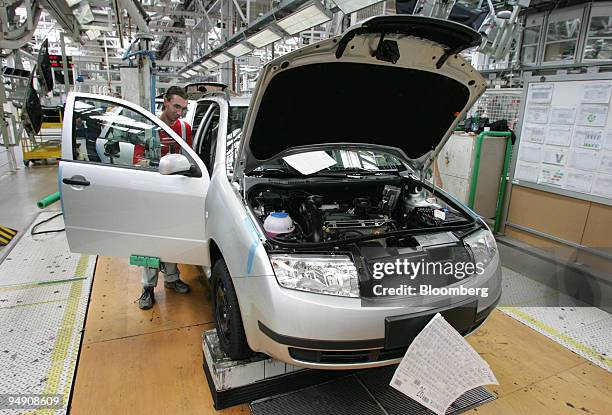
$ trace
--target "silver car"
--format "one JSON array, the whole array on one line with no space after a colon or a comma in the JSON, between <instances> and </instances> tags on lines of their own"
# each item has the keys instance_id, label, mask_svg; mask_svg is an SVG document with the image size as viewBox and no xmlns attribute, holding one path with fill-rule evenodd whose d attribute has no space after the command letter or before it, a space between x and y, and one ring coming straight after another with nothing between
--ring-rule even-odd
<instances>
[{"instance_id":1,"label":"silver car","mask_svg":"<svg viewBox=\"0 0 612 415\"><path fill-rule=\"evenodd\" d=\"M486 224L473 212L425 179L430 162L486 86L483 79L458 52L480 43L480 35L464 26L441 20L410 16L377 17L350 28L341 36L310 45L272 61L262 69L248 111L220 94L201 99L208 105L191 149L154 115L128 102L99 95L71 93L67 102L59 177L66 229L71 250L75 252L202 265L210 278L216 324L223 351L236 360L261 352L293 365L324 369L349 369L379 366L398 362L415 336L438 311L464 336L478 329L495 306L501 293L500 261L495 241ZM91 138L106 130L105 143L92 153L76 143ZM182 149L172 154L159 136L170 136ZM131 157L120 157L129 146Z\"/></svg>"}]
</instances>

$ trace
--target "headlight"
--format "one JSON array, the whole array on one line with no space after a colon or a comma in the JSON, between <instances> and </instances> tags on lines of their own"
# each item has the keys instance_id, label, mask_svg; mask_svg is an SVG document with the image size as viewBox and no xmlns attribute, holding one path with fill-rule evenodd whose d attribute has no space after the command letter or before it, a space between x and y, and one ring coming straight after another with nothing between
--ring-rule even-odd
<instances>
[{"instance_id":1,"label":"headlight","mask_svg":"<svg viewBox=\"0 0 612 415\"><path fill-rule=\"evenodd\" d=\"M356 267L348 256L342 255L329 256L305 255L271 255L270 259L278 282L282 287L316 293L348 297L359 297L359 288Z\"/></svg>"},{"instance_id":2,"label":"headlight","mask_svg":"<svg viewBox=\"0 0 612 415\"><path fill-rule=\"evenodd\" d=\"M497 246L493 235L489 230L483 229L472 234L464 238L464 243L470 247L474 255L474 261L477 263L481 263L483 268L486 268L496 255L497 251Z\"/></svg>"}]
</instances>

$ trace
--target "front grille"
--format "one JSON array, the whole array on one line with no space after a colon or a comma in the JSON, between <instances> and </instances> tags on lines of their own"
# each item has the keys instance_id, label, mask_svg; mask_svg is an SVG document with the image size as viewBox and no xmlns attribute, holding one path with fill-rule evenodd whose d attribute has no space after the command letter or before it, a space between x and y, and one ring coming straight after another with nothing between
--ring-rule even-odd
<instances>
[{"instance_id":1,"label":"front grille","mask_svg":"<svg viewBox=\"0 0 612 415\"><path fill-rule=\"evenodd\" d=\"M289 354L293 359L309 363L332 364L354 364L380 362L402 358L405 354L409 346L407 345L402 347L387 349L388 348L345 351L321 350L315 350L290 347ZM478 321L474 324L460 331L460 334L464 336L477 329L484 321L484 319Z\"/></svg>"},{"instance_id":2,"label":"front grille","mask_svg":"<svg viewBox=\"0 0 612 415\"><path fill-rule=\"evenodd\" d=\"M365 350L343 351L314 350L295 348L291 347L289 350L290 356L295 359L303 362L329 364L351 364L377 362L400 358L405 354L407 347L403 347L394 349L371 349Z\"/></svg>"}]
</instances>

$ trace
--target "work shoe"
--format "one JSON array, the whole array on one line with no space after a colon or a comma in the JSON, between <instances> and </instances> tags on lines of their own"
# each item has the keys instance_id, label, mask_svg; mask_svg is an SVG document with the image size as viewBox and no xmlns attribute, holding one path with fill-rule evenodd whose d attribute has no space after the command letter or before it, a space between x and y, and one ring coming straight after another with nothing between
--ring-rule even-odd
<instances>
[{"instance_id":1,"label":"work shoe","mask_svg":"<svg viewBox=\"0 0 612 415\"><path fill-rule=\"evenodd\" d=\"M189 285L179 279L176 280L171 282L168 282L164 281L164 287L172 289L178 293L183 294L187 294L190 290L190 289Z\"/></svg>"},{"instance_id":2,"label":"work shoe","mask_svg":"<svg viewBox=\"0 0 612 415\"><path fill-rule=\"evenodd\" d=\"M138 301L139 301L139 308L145 310L152 308L153 304L155 303L154 294L154 287L143 287L143 291Z\"/></svg>"}]
</instances>

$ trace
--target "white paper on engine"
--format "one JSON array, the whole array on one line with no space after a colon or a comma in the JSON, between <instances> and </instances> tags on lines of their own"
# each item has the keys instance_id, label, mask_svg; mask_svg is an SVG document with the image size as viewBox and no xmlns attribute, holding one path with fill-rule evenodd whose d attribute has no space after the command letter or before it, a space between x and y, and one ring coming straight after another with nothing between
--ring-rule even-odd
<instances>
[{"instance_id":1,"label":"white paper on engine","mask_svg":"<svg viewBox=\"0 0 612 415\"><path fill-rule=\"evenodd\" d=\"M457 331L438 313L432 319L413 341L391 380L390 386L403 393L439 415L444 415L448 407L458 398L466 392L479 386L498 383L489 366Z\"/></svg>"},{"instance_id":2,"label":"white paper on engine","mask_svg":"<svg viewBox=\"0 0 612 415\"><path fill-rule=\"evenodd\" d=\"M302 153L283 157L283 160L302 174L307 175L315 173L338 163L324 151L311 151L313 152Z\"/></svg>"}]
</instances>

